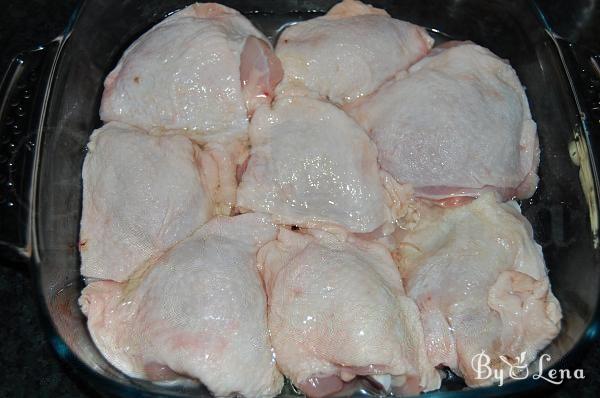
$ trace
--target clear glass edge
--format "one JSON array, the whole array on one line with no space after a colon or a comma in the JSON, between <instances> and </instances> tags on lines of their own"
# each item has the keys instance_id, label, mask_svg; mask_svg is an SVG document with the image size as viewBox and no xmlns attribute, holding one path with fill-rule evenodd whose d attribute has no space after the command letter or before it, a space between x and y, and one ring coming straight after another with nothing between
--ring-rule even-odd
<instances>
[{"instance_id":1,"label":"clear glass edge","mask_svg":"<svg viewBox=\"0 0 600 398\"><path fill-rule=\"evenodd\" d=\"M51 346L59 358L78 372L85 380L107 392L129 397L152 396L186 397L190 394L179 394L157 385L157 391L150 391L125 384L100 374L87 365L73 353L57 330L51 318L42 295L41 279L35 271L41 264L36 245L35 202L37 187L35 180L38 173L39 160L36 156L33 173L34 183L32 193L32 209L30 213L32 230L32 255L29 262L29 267L35 289L35 297L42 320L43 328ZM429 397L455 398L460 397L498 397L521 393L538 388L545 382L540 379L534 379L530 378L508 382L501 387L495 385L486 387L470 388L458 391L434 391L423 394ZM546 375L549 370L571 367L574 360L594 341L598 339L600 327L600 295L596 301L596 307L591 320L585 330L583 336L568 353L561 358L553 365L543 370ZM79 16L85 8L87 0L81 0L72 14L62 34L56 40L60 40L60 45L54 58L54 66L48 80L52 82L55 69L61 54L62 47L72 31ZM557 36L550 27L542 11L534 0L531 4L537 17L554 43ZM589 133L583 120L582 121L585 137L588 142L588 155L592 161L592 167L595 178L595 189L597 197L600 203L600 197L598 189L598 174L594 155L591 151L589 143ZM43 121L46 115L42 115L42 121L38 135L38 143L43 133ZM578 102L577 93L572 89L573 101ZM563 71L568 77L569 71L563 61ZM51 96L52 84L47 87L47 96ZM125 376L128 380L135 380Z\"/></svg>"}]
</instances>

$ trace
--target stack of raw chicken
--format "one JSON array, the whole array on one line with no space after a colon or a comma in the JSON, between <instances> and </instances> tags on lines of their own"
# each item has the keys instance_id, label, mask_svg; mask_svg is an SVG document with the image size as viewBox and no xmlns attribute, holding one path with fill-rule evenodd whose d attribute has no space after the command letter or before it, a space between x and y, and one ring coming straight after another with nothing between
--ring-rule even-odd
<instances>
[{"instance_id":1,"label":"stack of raw chicken","mask_svg":"<svg viewBox=\"0 0 600 398\"><path fill-rule=\"evenodd\" d=\"M536 130L523 88L510 65L486 49L469 42L451 42L435 47L426 30L355 0L344 0L323 16L287 27L273 50L264 35L237 11L217 4L194 4L166 18L133 43L106 79L100 113L105 125L92 133L83 170L83 212L81 227L82 274L88 283L79 299L94 341L106 359L130 376L159 381L200 381L216 395L275 396L282 390L284 375L307 395L321 398L360 382L397 395L439 389L441 368L450 368L470 386L492 384L492 378L480 379L471 365L473 356L485 351L493 368L501 368L518 359L530 362L559 332L562 311L550 288L541 249L533 240L531 227L512 198L527 198L535 192L539 151Z\"/></svg>"}]
</instances>

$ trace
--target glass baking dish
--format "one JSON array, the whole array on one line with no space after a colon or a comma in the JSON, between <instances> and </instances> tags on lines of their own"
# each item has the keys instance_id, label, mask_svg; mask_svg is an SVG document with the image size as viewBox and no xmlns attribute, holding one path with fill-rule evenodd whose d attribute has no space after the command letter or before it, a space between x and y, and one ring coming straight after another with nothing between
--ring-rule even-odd
<instances>
[{"instance_id":1,"label":"glass baking dish","mask_svg":"<svg viewBox=\"0 0 600 398\"><path fill-rule=\"evenodd\" d=\"M77 248L82 192L81 169L90 132L101 125L98 113L104 78L130 43L165 16L191 3L178 0L97 0L81 2L63 35L47 45L20 55L13 61L0 86L0 255L25 259L29 262L50 341L60 357L77 369L81 375L97 388L124 396L187 396L209 395L203 387L172 387L129 378L107 363L93 345L76 301L83 284L79 272L80 259ZM525 86L534 119L537 123L541 148L540 185L534 197L522 203L523 213L534 225L536 239L543 247L553 289L562 306L564 317L561 334L545 351L553 359L544 366L545 370L574 366L578 354L598 333L598 299L600 291L600 271L597 244L598 214L598 177L595 162L599 152L594 137L599 134L597 99L600 73L596 57L555 36L535 3L527 1L413 0L393 1L371 1L377 7L385 8L392 16L427 27L437 40L455 39L475 41L510 61ZM221 2L241 11L272 40L288 24L320 15L338 1L334 0L233 0ZM507 382L504 386L470 389L451 379L430 396L498 396L540 388L547 384L541 379L529 379ZM296 395L288 385L281 395ZM369 395L368 391L358 389L353 395ZM530 373L538 372L536 362Z\"/></svg>"}]
</instances>

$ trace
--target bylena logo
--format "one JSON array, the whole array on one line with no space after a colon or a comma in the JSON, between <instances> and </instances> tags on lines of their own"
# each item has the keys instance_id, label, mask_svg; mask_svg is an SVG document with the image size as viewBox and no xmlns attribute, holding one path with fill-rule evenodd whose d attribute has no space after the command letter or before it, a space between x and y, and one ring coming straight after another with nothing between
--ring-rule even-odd
<instances>
[{"instance_id":1,"label":"bylena logo","mask_svg":"<svg viewBox=\"0 0 600 398\"><path fill-rule=\"evenodd\" d=\"M530 376L530 372L528 364L526 361L526 352L523 352L511 361L506 357L502 355L498 357L506 366L498 368L490 366L491 359L482 349L482 352L473 356L471 363L472 368L476 374L475 380L485 380L492 378L499 383L499 387L503 385L505 379L509 378L516 380L524 379ZM537 371L531 375L534 380L541 379L556 385L562 384L565 379L585 379L583 369L577 369L572 372L568 369L550 369L544 376L544 364L551 360L550 354L544 354L539 357L537 365Z\"/></svg>"}]
</instances>

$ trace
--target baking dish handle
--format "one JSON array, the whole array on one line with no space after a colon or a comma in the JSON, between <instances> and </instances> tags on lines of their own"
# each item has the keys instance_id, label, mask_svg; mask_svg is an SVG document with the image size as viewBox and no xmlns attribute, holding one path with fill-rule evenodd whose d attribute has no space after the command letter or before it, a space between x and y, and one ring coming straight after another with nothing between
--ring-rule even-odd
<instances>
[{"instance_id":1,"label":"baking dish handle","mask_svg":"<svg viewBox=\"0 0 600 398\"><path fill-rule=\"evenodd\" d=\"M36 150L38 146L51 82L51 76L60 44L60 39L43 46L17 55L10 64L0 84L0 264L12 263L28 259L31 254L31 206L38 154Z\"/></svg>"}]
</instances>

